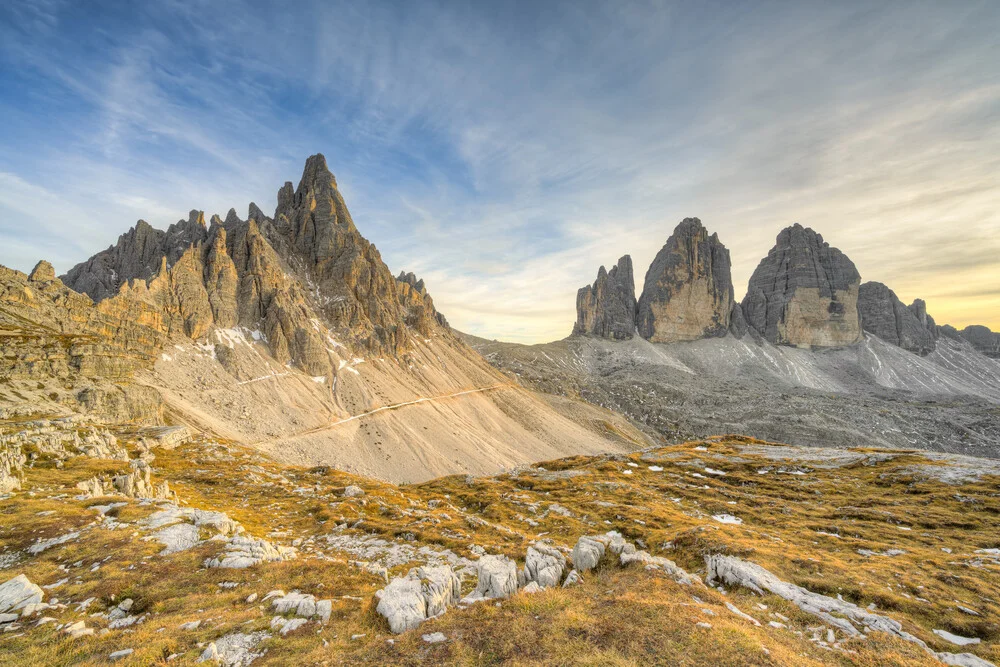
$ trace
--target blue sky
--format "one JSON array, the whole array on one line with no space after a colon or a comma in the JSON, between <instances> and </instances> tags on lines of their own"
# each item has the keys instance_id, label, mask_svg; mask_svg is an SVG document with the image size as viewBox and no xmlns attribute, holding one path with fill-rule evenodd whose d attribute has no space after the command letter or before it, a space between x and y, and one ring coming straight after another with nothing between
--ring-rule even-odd
<instances>
[{"instance_id":1,"label":"blue sky","mask_svg":"<svg viewBox=\"0 0 1000 667\"><path fill-rule=\"evenodd\" d=\"M391 269L416 271L454 326L478 335L528 342L563 338L573 326L575 291L625 252L633 255L640 289L647 265L680 219L696 215L730 247L737 298L780 229L796 221L812 227L854 259L864 279L884 281L906 301L922 296L939 322L1000 324L1000 2L962 2L442 3L77 2L7 0L0 13L0 263L26 271L45 257L61 272L111 243L140 217L162 228L196 208L223 215L232 206L244 217L250 200L272 212L279 185L298 180L306 156L324 152L361 232L378 246Z\"/></svg>"}]
</instances>

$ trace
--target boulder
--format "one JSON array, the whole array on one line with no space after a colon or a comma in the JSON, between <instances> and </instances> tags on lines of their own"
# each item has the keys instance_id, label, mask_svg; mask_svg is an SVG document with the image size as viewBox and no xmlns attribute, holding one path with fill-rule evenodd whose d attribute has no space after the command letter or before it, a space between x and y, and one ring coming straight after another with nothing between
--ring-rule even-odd
<instances>
[{"instance_id":1,"label":"boulder","mask_svg":"<svg viewBox=\"0 0 1000 667\"><path fill-rule=\"evenodd\" d=\"M616 555L635 553L635 547L626 541L622 535L616 531L610 531L604 535L580 536L573 550L572 559L575 569L581 573L595 568L605 556L606 552Z\"/></svg>"},{"instance_id":2,"label":"boulder","mask_svg":"<svg viewBox=\"0 0 1000 667\"><path fill-rule=\"evenodd\" d=\"M771 343L813 348L849 346L862 340L861 322L857 304L861 277L852 261L839 250L830 246L821 236L811 229L796 224L785 229L778 235L775 245L761 261L751 277L746 295L741 304L744 317L750 327Z\"/></svg>"},{"instance_id":3,"label":"boulder","mask_svg":"<svg viewBox=\"0 0 1000 667\"><path fill-rule=\"evenodd\" d=\"M724 336L729 330L733 299L730 254L715 233L710 236L698 218L686 218L677 227L654 259L646 274L643 290L637 305L637 330L642 337L653 342L689 341L707 337Z\"/></svg>"},{"instance_id":4,"label":"boulder","mask_svg":"<svg viewBox=\"0 0 1000 667\"><path fill-rule=\"evenodd\" d=\"M0 613L5 613L19 611L30 605L36 605L41 604L44 596L42 589L33 583L24 575L20 574L0 585Z\"/></svg>"},{"instance_id":5,"label":"boulder","mask_svg":"<svg viewBox=\"0 0 1000 667\"><path fill-rule=\"evenodd\" d=\"M498 598L503 599L515 594L518 589L518 580L516 564L513 560L501 555L487 555L480 558L478 562L478 581L474 596L493 599Z\"/></svg>"},{"instance_id":6,"label":"boulder","mask_svg":"<svg viewBox=\"0 0 1000 667\"><path fill-rule=\"evenodd\" d=\"M524 580L528 583L534 582L542 588L554 587L559 585L566 565L566 558L559 550L538 543L528 547L523 574Z\"/></svg>"},{"instance_id":7,"label":"boulder","mask_svg":"<svg viewBox=\"0 0 1000 667\"><path fill-rule=\"evenodd\" d=\"M577 320L573 330L573 334L583 334L618 340L631 338L635 331L636 302L632 262L628 254L619 259L617 264L609 272L601 265L594 285L580 288L577 295Z\"/></svg>"},{"instance_id":8,"label":"boulder","mask_svg":"<svg viewBox=\"0 0 1000 667\"><path fill-rule=\"evenodd\" d=\"M394 578L387 586L376 593L378 601L376 609L379 614L387 619L391 632L398 634L405 632L418 626L427 618L427 606L422 591L420 579L415 576L409 576Z\"/></svg>"},{"instance_id":9,"label":"boulder","mask_svg":"<svg viewBox=\"0 0 1000 667\"><path fill-rule=\"evenodd\" d=\"M387 586L376 593L377 603L376 611L388 620L391 632L398 634L416 627L425 620L442 614L451 606L457 603L461 595L461 582L449 565L427 566L412 569L405 577L394 578Z\"/></svg>"}]
</instances>

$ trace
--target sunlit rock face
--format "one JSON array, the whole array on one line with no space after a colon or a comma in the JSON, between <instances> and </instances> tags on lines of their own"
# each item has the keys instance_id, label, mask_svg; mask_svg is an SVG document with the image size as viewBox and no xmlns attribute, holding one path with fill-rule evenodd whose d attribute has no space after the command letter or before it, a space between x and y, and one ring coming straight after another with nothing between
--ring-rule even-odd
<instances>
[{"instance_id":1,"label":"sunlit rock face","mask_svg":"<svg viewBox=\"0 0 1000 667\"><path fill-rule=\"evenodd\" d=\"M436 310L421 281L405 273L398 281L381 259L378 250L357 231L323 155L309 157L297 189L288 181L278 192L278 205L273 220L251 202L247 220L241 220L233 209L224 220L215 215L207 227L203 212L195 211L163 232L141 221L105 251L74 267L61 278L66 285L95 299L102 309L121 309L136 302L153 306L161 321L155 325L159 332L199 339L215 328L242 327L258 333L277 361L295 366L314 376L331 376L338 364L330 355L331 335L361 352L399 357L412 351L414 333L424 337L448 323Z\"/></svg>"},{"instance_id":2,"label":"sunlit rock face","mask_svg":"<svg viewBox=\"0 0 1000 667\"><path fill-rule=\"evenodd\" d=\"M841 347L859 342L862 337L861 321L858 310L860 276L853 262L838 249L832 247L815 231L796 224L779 232L775 245L761 261L750 280L747 294L742 301L742 309L749 326L770 342L804 347Z\"/></svg>"},{"instance_id":3,"label":"sunlit rock face","mask_svg":"<svg viewBox=\"0 0 1000 667\"><path fill-rule=\"evenodd\" d=\"M638 302L637 329L641 336L653 342L689 341L707 337L724 336L729 329L733 300L733 290L729 252L715 233L710 236L698 218L686 218L677 227L654 259L646 275L643 290Z\"/></svg>"},{"instance_id":4,"label":"sunlit rock face","mask_svg":"<svg viewBox=\"0 0 1000 667\"><path fill-rule=\"evenodd\" d=\"M888 342L923 356L935 350L935 340L930 330L918 318L911 309L904 305L894 292L885 285L877 282L866 282L860 286L858 303L863 329Z\"/></svg>"},{"instance_id":5,"label":"sunlit rock face","mask_svg":"<svg viewBox=\"0 0 1000 667\"><path fill-rule=\"evenodd\" d=\"M577 295L577 321L573 329L573 334L584 334L619 340L632 338L635 331L636 298L635 294L632 261L629 255L624 255L609 272L601 265L594 284L580 289Z\"/></svg>"}]
</instances>

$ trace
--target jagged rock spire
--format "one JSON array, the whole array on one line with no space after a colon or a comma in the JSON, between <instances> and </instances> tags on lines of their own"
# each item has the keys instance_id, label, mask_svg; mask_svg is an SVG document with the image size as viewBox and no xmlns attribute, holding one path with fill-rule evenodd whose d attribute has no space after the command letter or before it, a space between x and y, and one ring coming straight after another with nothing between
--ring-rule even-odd
<instances>
[{"instance_id":1,"label":"jagged rock spire","mask_svg":"<svg viewBox=\"0 0 1000 667\"><path fill-rule=\"evenodd\" d=\"M593 286L585 286L578 290L577 299L577 321L574 326L573 333L590 335L614 339L627 339L633 336L635 329L636 302L632 261L630 255L623 255L609 273L602 265Z\"/></svg>"}]
</instances>

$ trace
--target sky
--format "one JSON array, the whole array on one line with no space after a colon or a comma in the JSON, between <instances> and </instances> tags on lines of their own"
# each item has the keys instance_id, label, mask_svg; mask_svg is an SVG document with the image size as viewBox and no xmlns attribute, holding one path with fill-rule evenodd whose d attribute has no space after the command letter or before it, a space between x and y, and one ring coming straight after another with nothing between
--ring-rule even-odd
<instances>
[{"instance_id":1,"label":"sky","mask_svg":"<svg viewBox=\"0 0 1000 667\"><path fill-rule=\"evenodd\" d=\"M282 182L298 182L306 157L323 152L362 234L378 246L391 271L415 271L454 327L486 338L539 343L568 336L575 319L575 292L628 252L634 261L638 291L650 262L680 220L696 215L731 251L736 299L781 229L797 222L814 229L854 260L864 280L884 281L906 303L922 297L938 323L986 325L1000 331L1000 39L1000 1L937 2L588 2L240 2L231 0L132 2L4 1L0 11L0 263L26 272L42 257L62 272L110 244L140 218L162 229L196 209L223 215L233 207L244 217L251 200L270 213Z\"/></svg>"}]
</instances>

